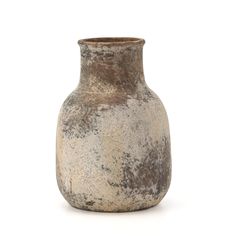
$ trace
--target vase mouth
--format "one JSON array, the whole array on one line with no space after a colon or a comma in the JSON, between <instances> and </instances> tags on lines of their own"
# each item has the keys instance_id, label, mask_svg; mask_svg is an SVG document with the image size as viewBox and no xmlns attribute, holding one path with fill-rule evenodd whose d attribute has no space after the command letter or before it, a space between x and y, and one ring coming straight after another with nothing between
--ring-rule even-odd
<instances>
[{"instance_id":1,"label":"vase mouth","mask_svg":"<svg viewBox=\"0 0 236 236\"><path fill-rule=\"evenodd\" d=\"M88 38L79 40L78 43L80 45L88 45L97 47L102 46L114 46L131 45L143 45L145 42L145 40L141 38L129 37L99 37L97 38Z\"/></svg>"}]
</instances>

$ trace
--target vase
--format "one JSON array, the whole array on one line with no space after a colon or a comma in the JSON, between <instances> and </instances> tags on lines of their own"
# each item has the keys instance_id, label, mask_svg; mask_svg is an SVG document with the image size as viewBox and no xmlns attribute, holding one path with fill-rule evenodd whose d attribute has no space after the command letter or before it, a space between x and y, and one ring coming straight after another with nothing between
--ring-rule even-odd
<instances>
[{"instance_id":1,"label":"vase","mask_svg":"<svg viewBox=\"0 0 236 236\"><path fill-rule=\"evenodd\" d=\"M71 206L82 209L95 211L116 212L132 211L151 207L158 204L166 194L170 184L171 176L171 161L169 128L167 115L164 107L158 96L148 87L144 79L142 55L144 40L137 38L92 38L79 40L81 55L81 64L80 81L77 87L67 98L63 104L59 116L57 130L56 159L57 180L60 191Z\"/></svg>"}]
</instances>

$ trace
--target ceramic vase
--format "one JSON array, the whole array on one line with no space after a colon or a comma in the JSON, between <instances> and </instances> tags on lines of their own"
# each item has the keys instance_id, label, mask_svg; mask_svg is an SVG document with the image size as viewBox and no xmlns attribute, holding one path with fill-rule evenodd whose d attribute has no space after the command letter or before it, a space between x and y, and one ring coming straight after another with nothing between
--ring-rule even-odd
<instances>
[{"instance_id":1,"label":"ceramic vase","mask_svg":"<svg viewBox=\"0 0 236 236\"><path fill-rule=\"evenodd\" d=\"M65 100L60 111L57 129L56 162L57 181L61 193L71 206L82 209L97 211L116 212L131 211L148 208L159 203L166 194L170 184L171 176L171 165L170 142L168 119L164 106L159 98L147 85L144 78L142 55L144 40L136 38L93 38L79 40L81 52L81 67L80 80L78 86Z\"/></svg>"}]
</instances>

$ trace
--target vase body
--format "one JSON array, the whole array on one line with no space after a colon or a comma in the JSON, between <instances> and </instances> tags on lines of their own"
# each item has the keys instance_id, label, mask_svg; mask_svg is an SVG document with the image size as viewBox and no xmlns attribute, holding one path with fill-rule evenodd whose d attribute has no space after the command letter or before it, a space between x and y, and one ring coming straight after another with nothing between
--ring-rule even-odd
<instances>
[{"instance_id":1,"label":"vase body","mask_svg":"<svg viewBox=\"0 0 236 236\"><path fill-rule=\"evenodd\" d=\"M171 173L170 138L167 115L162 103L156 94L148 88L144 79L142 59L142 52L144 40L132 38L100 38L96 39L79 40L81 51L81 69L79 85L67 98L63 104L59 116L57 130L57 145L56 150L57 180L59 188L63 196L73 207L96 211L108 211L113 212L138 210L150 207L159 203L166 193L170 185Z\"/></svg>"}]
</instances>

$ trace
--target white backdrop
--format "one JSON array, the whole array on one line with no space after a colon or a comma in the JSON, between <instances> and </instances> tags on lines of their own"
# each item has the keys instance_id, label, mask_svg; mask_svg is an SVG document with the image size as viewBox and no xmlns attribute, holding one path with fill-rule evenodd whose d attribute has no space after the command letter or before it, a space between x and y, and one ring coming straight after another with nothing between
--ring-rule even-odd
<instances>
[{"instance_id":1,"label":"white backdrop","mask_svg":"<svg viewBox=\"0 0 236 236\"><path fill-rule=\"evenodd\" d=\"M63 1L57 0L0 0L0 7L0 183L0 235L149 235L236 235L235 223L236 199L236 84L236 2L228 0L200 0L196 1L180 0L153 1L103 0ZM55 175L55 137L57 117L62 102L78 83L80 70L80 54L77 39L100 36L129 36L145 38L146 42L144 49L144 68L147 83L161 98L168 112L171 132L172 144L173 176L169 192L159 206L144 211L115 214L86 212L71 208L62 197L57 187Z\"/></svg>"}]
</instances>

